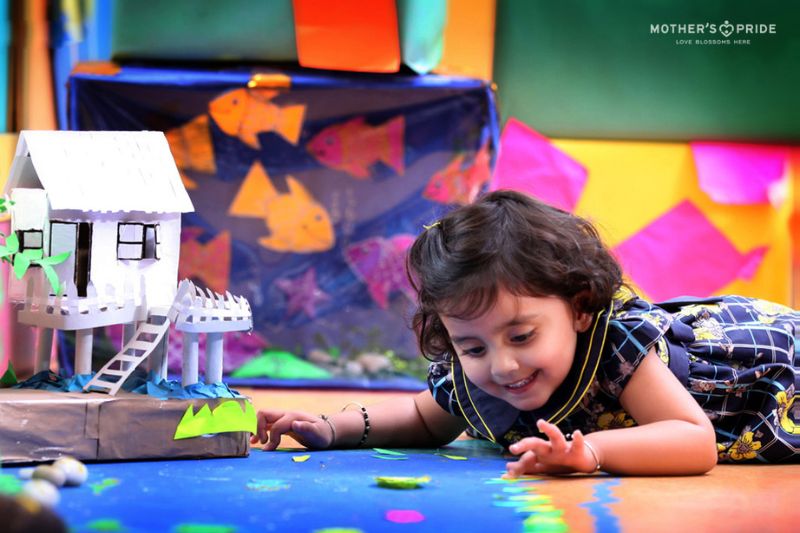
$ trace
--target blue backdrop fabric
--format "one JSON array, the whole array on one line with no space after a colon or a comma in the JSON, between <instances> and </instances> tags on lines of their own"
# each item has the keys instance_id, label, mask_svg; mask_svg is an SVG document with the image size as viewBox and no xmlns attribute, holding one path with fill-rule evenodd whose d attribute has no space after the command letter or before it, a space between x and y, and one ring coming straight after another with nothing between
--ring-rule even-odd
<instances>
[{"instance_id":1,"label":"blue backdrop fabric","mask_svg":"<svg viewBox=\"0 0 800 533\"><path fill-rule=\"evenodd\" d=\"M414 298L404 272L404 255L415 235L453 206L471 201L486 186L499 135L493 89L485 81L454 77L352 74L251 68L209 69L127 65L106 73L76 72L69 78L71 130L164 130L196 210L183 219L180 275L219 292L226 290L247 297L253 309L256 339L247 346L227 343L226 373L240 367L266 346L285 349L306 359L312 354L325 371L310 378L335 380L337 385L380 386L380 379L407 373L421 375L425 370L408 326ZM307 383L307 375L273 376L283 383ZM364 354L385 356L385 362L364 363ZM179 367L180 351L171 356L171 368Z\"/></svg>"}]
</instances>

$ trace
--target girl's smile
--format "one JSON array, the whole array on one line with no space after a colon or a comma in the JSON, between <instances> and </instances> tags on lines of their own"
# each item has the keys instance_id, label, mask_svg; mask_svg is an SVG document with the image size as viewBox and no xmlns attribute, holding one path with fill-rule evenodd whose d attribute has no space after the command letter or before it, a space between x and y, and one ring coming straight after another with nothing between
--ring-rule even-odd
<instances>
[{"instance_id":1,"label":"girl's smile","mask_svg":"<svg viewBox=\"0 0 800 533\"><path fill-rule=\"evenodd\" d=\"M520 410L532 410L543 406L569 373L575 354L578 333L586 330L591 323L592 315L575 312L569 302L557 297L541 297L517 296L501 288L494 306L481 316L464 320L445 316L441 317L460 362L470 381L487 393L504 400Z\"/></svg>"}]
</instances>

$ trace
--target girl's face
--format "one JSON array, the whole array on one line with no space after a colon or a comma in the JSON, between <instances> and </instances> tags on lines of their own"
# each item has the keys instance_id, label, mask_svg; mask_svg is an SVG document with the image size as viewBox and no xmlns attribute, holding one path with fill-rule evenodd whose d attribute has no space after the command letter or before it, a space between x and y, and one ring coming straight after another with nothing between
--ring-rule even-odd
<instances>
[{"instance_id":1,"label":"girl's face","mask_svg":"<svg viewBox=\"0 0 800 533\"><path fill-rule=\"evenodd\" d=\"M538 297L516 296L501 288L495 305L481 316L467 321L445 316L441 317L464 370L471 382L487 393L503 400L520 410L532 410L543 406L568 374L574 359L578 333L587 330L593 315L575 312L569 302L559 297Z\"/></svg>"}]
</instances>

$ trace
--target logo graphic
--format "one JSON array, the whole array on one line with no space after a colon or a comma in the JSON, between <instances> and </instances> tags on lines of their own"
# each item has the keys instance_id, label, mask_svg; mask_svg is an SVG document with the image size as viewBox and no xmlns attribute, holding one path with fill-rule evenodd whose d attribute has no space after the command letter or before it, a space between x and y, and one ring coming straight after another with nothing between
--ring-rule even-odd
<instances>
[{"instance_id":1,"label":"logo graphic","mask_svg":"<svg viewBox=\"0 0 800 533\"><path fill-rule=\"evenodd\" d=\"M732 34L734 30L734 26L727 20L725 20L724 24L723 24L719 26L719 30L722 35L727 38L728 37Z\"/></svg>"}]
</instances>

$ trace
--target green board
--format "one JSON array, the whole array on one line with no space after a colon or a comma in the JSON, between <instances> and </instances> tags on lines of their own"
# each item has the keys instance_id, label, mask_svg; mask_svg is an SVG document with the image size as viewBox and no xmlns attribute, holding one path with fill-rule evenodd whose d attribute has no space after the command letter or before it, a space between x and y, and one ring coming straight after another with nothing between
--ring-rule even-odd
<instances>
[{"instance_id":1,"label":"green board","mask_svg":"<svg viewBox=\"0 0 800 533\"><path fill-rule=\"evenodd\" d=\"M500 0L497 4L497 17L494 79L498 86L500 111L504 120L514 116L547 136L565 138L668 140L672 141L715 140L769 142L800 142L800 2L736 0L639 0L635 2L604 0Z\"/></svg>"},{"instance_id":2,"label":"green board","mask_svg":"<svg viewBox=\"0 0 800 533\"><path fill-rule=\"evenodd\" d=\"M112 47L112 58L117 61L134 59L185 60L222 60L235 61L250 60L297 61L292 4L290 0L150 0L146 2L139 0L117 0L114 7Z\"/></svg>"}]
</instances>

